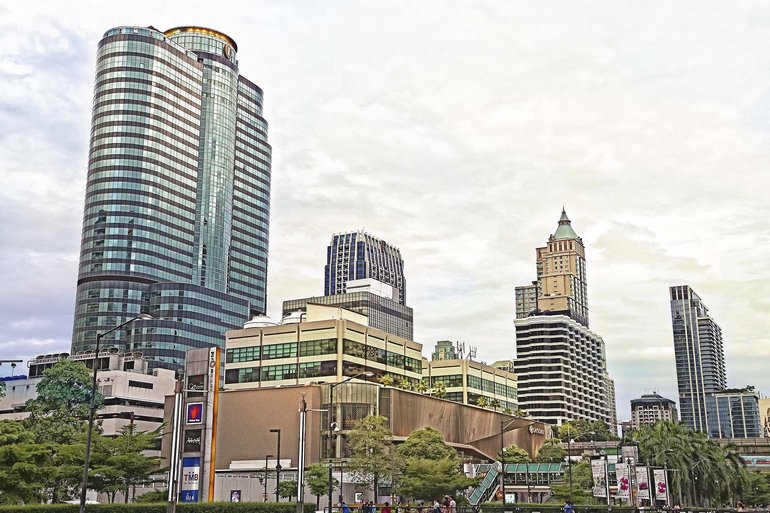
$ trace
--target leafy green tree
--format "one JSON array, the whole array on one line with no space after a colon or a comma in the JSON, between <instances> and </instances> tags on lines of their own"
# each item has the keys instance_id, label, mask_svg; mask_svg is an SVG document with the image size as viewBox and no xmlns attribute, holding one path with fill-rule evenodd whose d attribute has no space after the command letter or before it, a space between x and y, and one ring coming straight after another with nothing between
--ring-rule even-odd
<instances>
[{"instance_id":1,"label":"leafy green tree","mask_svg":"<svg viewBox=\"0 0 770 513\"><path fill-rule=\"evenodd\" d=\"M399 488L399 493L405 496L417 499L428 500L445 495L456 495L457 490L462 490L477 484L477 480L468 478L461 472L459 460L455 457L436 460L421 458L412 458L407 460L404 472L400 479Z\"/></svg>"},{"instance_id":2,"label":"leafy green tree","mask_svg":"<svg viewBox=\"0 0 770 513\"><path fill-rule=\"evenodd\" d=\"M423 394L427 393L429 389L429 385L425 379L421 379L415 386L415 391L419 392L419 393Z\"/></svg>"},{"instance_id":3,"label":"leafy green tree","mask_svg":"<svg viewBox=\"0 0 770 513\"><path fill-rule=\"evenodd\" d=\"M749 506L762 506L770 504L770 475L756 470L754 470L748 473L747 480L747 485L744 492L741 496L742 501Z\"/></svg>"},{"instance_id":4,"label":"leafy green tree","mask_svg":"<svg viewBox=\"0 0 770 513\"><path fill-rule=\"evenodd\" d=\"M564 461L567 454L565 450L559 446L559 439L548 439L539 451L536 460L539 463L559 463Z\"/></svg>"},{"instance_id":5,"label":"leafy green tree","mask_svg":"<svg viewBox=\"0 0 770 513\"><path fill-rule=\"evenodd\" d=\"M584 419L579 419L563 423L557 430L559 438L564 442L570 439L581 442L617 440L617 436L611 433L606 423L599 421L592 421Z\"/></svg>"},{"instance_id":6,"label":"leafy green tree","mask_svg":"<svg viewBox=\"0 0 770 513\"><path fill-rule=\"evenodd\" d=\"M404 378L399 381L398 388L405 390L411 390L412 388L411 382L408 379Z\"/></svg>"},{"instance_id":7,"label":"leafy green tree","mask_svg":"<svg viewBox=\"0 0 770 513\"><path fill-rule=\"evenodd\" d=\"M592 496L592 487L593 479L590 464L586 461L582 461L577 463L573 463L565 473L563 484L552 484L551 487L553 494L548 502L557 502L561 503L570 498L576 504L589 505L598 503L598 499ZM572 493L570 497L569 477L570 471L572 474Z\"/></svg>"},{"instance_id":8,"label":"leafy green tree","mask_svg":"<svg viewBox=\"0 0 770 513\"><path fill-rule=\"evenodd\" d=\"M495 411L497 411L501 406L501 404L499 400L497 399L493 399L489 401L489 406Z\"/></svg>"},{"instance_id":9,"label":"leafy green tree","mask_svg":"<svg viewBox=\"0 0 770 513\"><path fill-rule=\"evenodd\" d=\"M387 386L393 386L395 382L395 380L393 376L389 374L384 374L378 378L378 380L382 385Z\"/></svg>"},{"instance_id":10,"label":"leafy green tree","mask_svg":"<svg viewBox=\"0 0 770 513\"><path fill-rule=\"evenodd\" d=\"M456 451L446 444L440 432L430 427L426 427L415 431L397 448L397 452L400 457L405 460L417 458L430 459L435 459L456 458Z\"/></svg>"},{"instance_id":11,"label":"leafy green tree","mask_svg":"<svg viewBox=\"0 0 770 513\"><path fill-rule=\"evenodd\" d=\"M166 502L168 497L168 490L153 490L134 498L132 502L141 503L155 503Z\"/></svg>"},{"instance_id":12,"label":"leafy green tree","mask_svg":"<svg viewBox=\"0 0 770 513\"><path fill-rule=\"evenodd\" d=\"M297 494L297 481L291 480L286 481L282 481L279 483L278 490L280 497L289 499L291 501Z\"/></svg>"},{"instance_id":13,"label":"leafy green tree","mask_svg":"<svg viewBox=\"0 0 770 513\"><path fill-rule=\"evenodd\" d=\"M503 450L502 457L506 464L525 463L531 462L531 458L525 449L520 448L514 444L512 445Z\"/></svg>"},{"instance_id":14,"label":"leafy green tree","mask_svg":"<svg viewBox=\"0 0 770 513\"><path fill-rule=\"evenodd\" d=\"M328 493L328 481L329 469L327 464L317 463L309 466L305 476L305 478L308 486L312 494L316 496L316 510L320 510L320 497ZM339 481L333 477L332 480L332 485L334 489L339 486Z\"/></svg>"},{"instance_id":15,"label":"leafy green tree","mask_svg":"<svg viewBox=\"0 0 770 513\"><path fill-rule=\"evenodd\" d=\"M146 456L145 452L155 446L155 442L160 435L160 428L151 432L139 432L133 423L122 427L117 437L113 438L101 437L98 444L99 463L95 465L93 471L94 477L92 482L95 489L108 494L110 498L110 502L114 502L117 492L123 492L124 501L128 503L129 489L152 483L152 474L156 472L160 463L160 459Z\"/></svg>"},{"instance_id":16,"label":"leafy green tree","mask_svg":"<svg viewBox=\"0 0 770 513\"><path fill-rule=\"evenodd\" d=\"M398 488L400 494L413 498L427 500L448 494L454 495L457 491L473 485L476 481L466 478L461 471L461 462L457 455L455 450L446 444L440 432L433 428L427 427L415 431L398 447L397 451L402 471Z\"/></svg>"},{"instance_id":17,"label":"leafy green tree","mask_svg":"<svg viewBox=\"0 0 770 513\"><path fill-rule=\"evenodd\" d=\"M391 482L394 480L397 468L396 454L392 444L392 433L389 428L387 418L380 416L371 415L359 420L348 435L348 441L351 457L349 466L354 482L366 486L371 486L376 497L380 481L384 478Z\"/></svg>"},{"instance_id":18,"label":"leafy green tree","mask_svg":"<svg viewBox=\"0 0 770 513\"><path fill-rule=\"evenodd\" d=\"M486 408L489 404L487 398L483 396L479 396L477 400L476 401L476 405L481 406L479 407Z\"/></svg>"},{"instance_id":19,"label":"leafy green tree","mask_svg":"<svg viewBox=\"0 0 770 513\"><path fill-rule=\"evenodd\" d=\"M18 421L2 420L0 424L0 504L13 504L11 505L43 502L47 479L47 469L50 462L51 453L45 445L35 443L33 433L25 427L23 423Z\"/></svg>"},{"instance_id":20,"label":"leafy green tree","mask_svg":"<svg viewBox=\"0 0 770 513\"><path fill-rule=\"evenodd\" d=\"M91 394L91 379L88 368L82 363L63 358L44 372L41 380L37 386L37 397L27 401L25 410L30 414L25 424L34 432L37 443L54 443L73 444L80 440L89 411ZM95 405L98 409L103 403L103 396L97 392Z\"/></svg>"}]
</instances>

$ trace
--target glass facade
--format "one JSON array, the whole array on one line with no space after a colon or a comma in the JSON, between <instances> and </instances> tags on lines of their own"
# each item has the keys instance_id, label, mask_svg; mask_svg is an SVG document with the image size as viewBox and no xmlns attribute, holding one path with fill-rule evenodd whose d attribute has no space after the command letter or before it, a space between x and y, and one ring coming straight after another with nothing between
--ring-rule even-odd
<instances>
[{"instance_id":1,"label":"glass facade","mask_svg":"<svg viewBox=\"0 0 770 513\"><path fill-rule=\"evenodd\" d=\"M238 74L237 47L228 36L208 29L185 26L162 33L151 28L122 27L109 30L98 45L91 138L72 347L73 352L93 350L97 335L141 313L150 313L154 320L138 322L112 334L101 343L126 351L141 351L155 367L180 368L187 349L224 344L224 331L240 328L251 315L265 312L270 190L270 147L267 142L267 125L262 115L262 90Z\"/></svg>"},{"instance_id":2,"label":"glass facade","mask_svg":"<svg viewBox=\"0 0 770 513\"><path fill-rule=\"evenodd\" d=\"M295 311L306 311L308 303L338 306L362 314L368 318L368 325L386 332L408 340L413 340L413 312L412 308L385 297L366 291L358 291L331 295L284 301L283 306L283 317Z\"/></svg>"},{"instance_id":3,"label":"glass facade","mask_svg":"<svg viewBox=\"0 0 770 513\"><path fill-rule=\"evenodd\" d=\"M346 293L347 281L371 278L389 285L398 290L398 303L404 305L406 294L405 288L404 265L399 249L362 231L334 235L330 244L327 249L327 262L325 268L325 285L324 296Z\"/></svg>"},{"instance_id":4,"label":"glass facade","mask_svg":"<svg viewBox=\"0 0 770 513\"><path fill-rule=\"evenodd\" d=\"M734 393L725 392L706 397L708 424L708 437L713 438L758 438L762 436L761 419L758 394L738 391Z\"/></svg>"},{"instance_id":5,"label":"glass facade","mask_svg":"<svg viewBox=\"0 0 770 513\"><path fill-rule=\"evenodd\" d=\"M693 430L709 432L707 395L726 389L726 374L722 341L721 329L708 314L708 309L699 296L688 285L670 287L670 302L681 421Z\"/></svg>"}]
</instances>

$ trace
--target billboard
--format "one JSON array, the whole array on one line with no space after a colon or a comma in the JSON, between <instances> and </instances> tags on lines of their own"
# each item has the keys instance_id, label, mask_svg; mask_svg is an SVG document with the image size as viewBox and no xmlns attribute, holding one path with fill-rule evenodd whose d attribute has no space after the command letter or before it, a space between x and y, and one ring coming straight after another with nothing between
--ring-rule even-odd
<instances>
[{"instance_id":1,"label":"billboard","mask_svg":"<svg viewBox=\"0 0 770 513\"><path fill-rule=\"evenodd\" d=\"M616 497L621 498L629 498L630 494L630 465L625 463L618 463L615 465L617 484L617 490Z\"/></svg>"},{"instance_id":2,"label":"billboard","mask_svg":"<svg viewBox=\"0 0 770 513\"><path fill-rule=\"evenodd\" d=\"M650 500L651 498L650 489L649 474L648 467L644 466L637 466L635 470L636 483L637 497L641 499Z\"/></svg>"},{"instance_id":3,"label":"billboard","mask_svg":"<svg viewBox=\"0 0 770 513\"><path fill-rule=\"evenodd\" d=\"M668 486L666 472L664 469L653 469L653 477L655 484L655 499L662 502L668 503Z\"/></svg>"},{"instance_id":4,"label":"billboard","mask_svg":"<svg viewBox=\"0 0 770 513\"><path fill-rule=\"evenodd\" d=\"M189 429L184 432L184 441L183 452L201 452L201 445L202 429Z\"/></svg>"},{"instance_id":5,"label":"billboard","mask_svg":"<svg viewBox=\"0 0 770 513\"><path fill-rule=\"evenodd\" d=\"M202 424L203 402L195 402L193 403L188 403L186 407L186 424Z\"/></svg>"},{"instance_id":6,"label":"billboard","mask_svg":"<svg viewBox=\"0 0 770 513\"><path fill-rule=\"evenodd\" d=\"M605 459L595 459L591 460L591 464L593 480L593 486L592 493L594 497L607 497L607 467Z\"/></svg>"}]
</instances>

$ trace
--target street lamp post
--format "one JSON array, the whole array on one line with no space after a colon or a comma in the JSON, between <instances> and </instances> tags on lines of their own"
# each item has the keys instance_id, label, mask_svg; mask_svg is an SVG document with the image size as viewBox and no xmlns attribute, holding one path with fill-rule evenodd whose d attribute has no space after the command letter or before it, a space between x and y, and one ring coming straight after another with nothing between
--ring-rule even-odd
<instances>
[{"instance_id":1,"label":"street lamp post","mask_svg":"<svg viewBox=\"0 0 770 513\"><path fill-rule=\"evenodd\" d=\"M507 421L502 419L500 422L501 428L500 435L501 453L500 451L501 467L501 481L502 501L504 507L506 503L505 484L507 473L505 463L506 454L504 444L504 432L509 426L520 418L516 417ZM527 473L528 471L528 465L527 467Z\"/></svg>"},{"instance_id":2,"label":"street lamp post","mask_svg":"<svg viewBox=\"0 0 770 513\"><path fill-rule=\"evenodd\" d=\"M330 384L330 391L328 421L327 455L329 464L328 485L328 501L329 513L332 513L333 497L333 454L333 437L335 431L339 431L339 427L334 420L334 389L338 386L348 382L356 378L363 376L370 377L374 375L372 372L365 371L351 376L340 382Z\"/></svg>"},{"instance_id":3,"label":"street lamp post","mask_svg":"<svg viewBox=\"0 0 770 513\"><path fill-rule=\"evenodd\" d=\"M94 421L95 407L95 400L97 389L97 377L99 357L100 344L103 337L120 329L137 320L148 320L153 318L151 315L142 313L129 320L102 333L98 333L96 337L95 356L93 363L93 368L88 423L88 427L85 452L84 466L79 509L79 513L85 513L86 496L88 484L88 473L90 462L92 435Z\"/></svg>"},{"instance_id":4,"label":"street lamp post","mask_svg":"<svg viewBox=\"0 0 770 513\"><path fill-rule=\"evenodd\" d=\"M267 486L268 476L268 460L274 456L272 455L266 455L265 458L264 479L264 483L263 502L267 502L267 497L268 495L267 490L268 484Z\"/></svg>"},{"instance_id":5,"label":"street lamp post","mask_svg":"<svg viewBox=\"0 0 770 513\"><path fill-rule=\"evenodd\" d=\"M280 463L281 435L281 429L270 429L271 433L277 433L277 450L276 475L276 487L275 496L276 502L280 502L279 488L280 484L280 473L282 468Z\"/></svg>"}]
</instances>

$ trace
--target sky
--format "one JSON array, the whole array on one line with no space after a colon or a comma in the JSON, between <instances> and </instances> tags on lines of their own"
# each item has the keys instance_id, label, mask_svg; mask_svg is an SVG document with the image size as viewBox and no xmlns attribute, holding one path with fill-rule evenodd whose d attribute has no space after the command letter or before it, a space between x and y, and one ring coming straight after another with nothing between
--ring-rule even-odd
<instances>
[{"instance_id":1,"label":"sky","mask_svg":"<svg viewBox=\"0 0 770 513\"><path fill-rule=\"evenodd\" d=\"M271 224L268 290L269 314L279 318L282 300L322 294L326 247L332 234L360 228L399 247L405 262L408 303L415 311L415 337L428 357L436 340L447 339L478 347L478 359L489 362L515 356L514 287L535 279L535 252L555 229L563 205L586 248L591 329L605 339L609 371L616 381L618 419L630 419L629 400L652 390L678 400L667 287L687 283L698 292L722 328L729 386L753 385L770 395L767 364L770 353L770 170L770 6L767 2L569 1L347 1L115 2L6 0L0 4L0 359L22 359L70 349L88 150L96 46L106 29L127 24L162 28L197 24L226 32L238 42L240 72L263 88L273 154ZM7 364L0 367L0 376L12 372Z\"/></svg>"}]
</instances>

